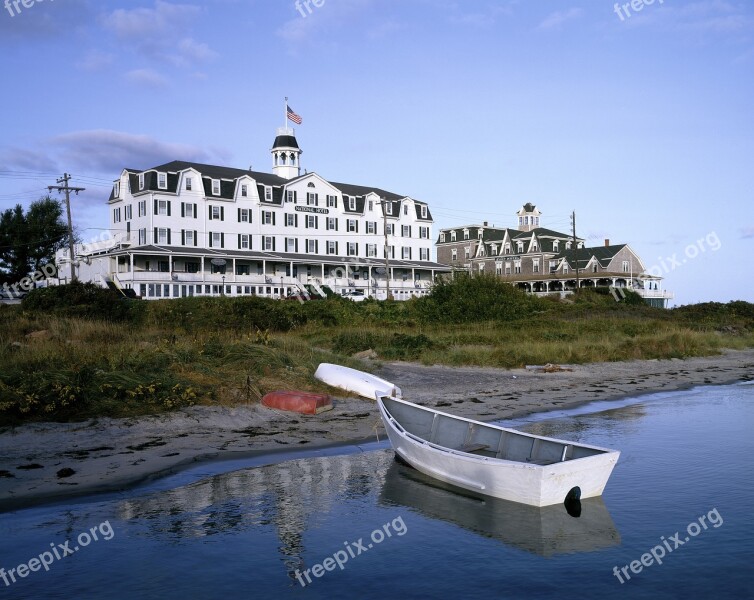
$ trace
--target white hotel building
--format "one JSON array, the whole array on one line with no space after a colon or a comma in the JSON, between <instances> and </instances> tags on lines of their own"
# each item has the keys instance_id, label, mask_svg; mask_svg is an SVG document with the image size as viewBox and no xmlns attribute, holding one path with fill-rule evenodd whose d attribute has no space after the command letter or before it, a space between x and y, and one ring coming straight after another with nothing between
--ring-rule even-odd
<instances>
[{"instance_id":1,"label":"white hotel building","mask_svg":"<svg viewBox=\"0 0 754 600\"><path fill-rule=\"evenodd\" d=\"M111 240L76 246L75 266L80 279L123 289L128 287L143 298L152 299L207 295L251 295L278 297L294 294L305 284L328 286L338 294L362 289L365 295L385 298L386 276L396 300L427 293L436 275L449 272L451 267L433 262L433 218L426 203L374 187L329 182L315 173L300 174L301 151L292 128L280 128L272 149L273 174L179 161L175 161L143 171L124 169L114 184L109 200ZM66 251L60 251L57 258L62 280L70 278L70 261ZM385 227L388 241L388 273L385 268Z\"/></svg>"}]
</instances>

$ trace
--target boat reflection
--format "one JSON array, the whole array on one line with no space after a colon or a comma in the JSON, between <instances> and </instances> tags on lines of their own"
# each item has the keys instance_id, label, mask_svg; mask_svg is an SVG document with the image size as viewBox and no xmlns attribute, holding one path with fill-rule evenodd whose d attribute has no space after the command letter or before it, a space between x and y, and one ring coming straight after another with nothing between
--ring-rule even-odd
<instances>
[{"instance_id":1,"label":"boat reflection","mask_svg":"<svg viewBox=\"0 0 754 600\"><path fill-rule=\"evenodd\" d=\"M532 553L547 557L558 554L588 552L619 545L620 536L601 497L582 500L580 517L571 517L563 504L540 508L475 494L431 478L403 463L394 460L387 470L379 500L382 505L404 506L432 519L438 519L458 525L470 531Z\"/></svg>"}]
</instances>

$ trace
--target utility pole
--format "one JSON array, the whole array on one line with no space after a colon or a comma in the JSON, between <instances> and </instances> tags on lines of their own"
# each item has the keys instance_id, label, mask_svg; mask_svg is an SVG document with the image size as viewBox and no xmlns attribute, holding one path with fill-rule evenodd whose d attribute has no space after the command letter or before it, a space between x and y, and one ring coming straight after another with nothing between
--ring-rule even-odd
<instances>
[{"instance_id":1,"label":"utility pole","mask_svg":"<svg viewBox=\"0 0 754 600\"><path fill-rule=\"evenodd\" d=\"M69 187L68 183L71 178L70 174L64 173L63 177L57 180L57 183L64 185L48 186L49 191L55 190L65 192L65 196L68 228L68 243L70 256L71 272L71 281L75 282L77 278L74 261L74 242L70 202L70 192L73 191L78 195L79 192L85 190L85 188L75 187Z\"/></svg>"},{"instance_id":2,"label":"utility pole","mask_svg":"<svg viewBox=\"0 0 754 600\"><path fill-rule=\"evenodd\" d=\"M380 199L383 212L384 247L385 270L386 274L386 300L390 300L390 282L389 284L390 275L388 250L389 251L387 222L386 200L384 197Z\"/></svg>"},{"instance_id":3,"label":"utility pole","mask_svg":"<svg viewBox=\"0 0 754 600\"><path fill-rule=\"evenodd\" d=\"M575 211L572 212L572 230L573 242L574 258L574 262L576 273L576 291L580 290L579 289L579 278L578 255L578 247L576 235L576 221Z\"/></svg>"}]
</instances>

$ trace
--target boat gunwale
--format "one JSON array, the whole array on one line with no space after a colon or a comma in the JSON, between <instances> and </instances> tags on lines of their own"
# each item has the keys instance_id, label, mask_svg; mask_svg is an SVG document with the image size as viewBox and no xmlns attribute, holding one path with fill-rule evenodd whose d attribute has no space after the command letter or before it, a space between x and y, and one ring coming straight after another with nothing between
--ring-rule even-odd
<instances>
[{"instance_id":1,"label":"boat gunwale","mask_svg":"<svg viewBox=\"0 0 754 600\"><path fill-rule=\"evenodd\" d=\"M412 443L431 448L457 457L476 462L498 463L536 469L552 468L558 465L571 465L591 459L600 458L613 454L619 457L621 451L613 449L528 433L447 413L418 405L398 398L376 394L379 408L392 424L395 431ZM521 461L492 457L481 456L457 449L439 445L406 430L395 418L381 399L387 398L433 414L439 414L456 420L479 425L484 427L527 437L590 449L599 450L601 454L554 462L543 465Z\"/></svg>"}]
</instances>

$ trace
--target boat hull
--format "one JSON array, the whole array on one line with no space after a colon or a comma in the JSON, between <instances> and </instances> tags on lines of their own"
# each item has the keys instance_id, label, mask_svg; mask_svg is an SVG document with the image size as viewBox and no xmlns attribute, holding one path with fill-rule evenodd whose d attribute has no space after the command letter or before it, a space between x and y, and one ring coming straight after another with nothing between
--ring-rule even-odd
<instances>
[{"instance_id":1,"label":"boat hull","mask_svg":"<svg viewBox=\"0 0 754 600\"><path fill-rule=\"evenodd\" d=\"M325 394L320 394L298 391L289 391L277 391L266 394L262 399L262 404L270 408L303 414L318 414L333 408L331 400L329 396Z\"/></svg>"},{"instance_id":2,"label":"boat hull","mask_svg":"<svg viewBox=\"0 0 754 600\"><path fill-rule=\"evenodd\" d=\"M376 394L400 398L402 394L400 389L392 383L376 376L348 367L327 363L321 363L317 369L314 376L328 385L352 392L369 399L375 399Z\"/></svg>"},{"instance_id":3,"label":"boat hull","mask_svg":"<svg viewBox=\"0 0 754 600\"><path fill-rule=\"evenodd\" d=\"M578 447L592 449L600 452L591 456L544 465L480 456L432 443L409 433L397 422L386 408L383 399L377 398L385 427L392 446L397 455L411 466L425 474L450 484L478 493L538 507L562 503L572 488L579 487L582 498L596 497L602 494L620 453L616 451L583 445ZM485 428L512 432L519 435L526 434L450 415L429 409L424 409L436 414ZM550 442L572 445L571 442L538 436L527 436Z\"/></svg>"}]
</instances>

